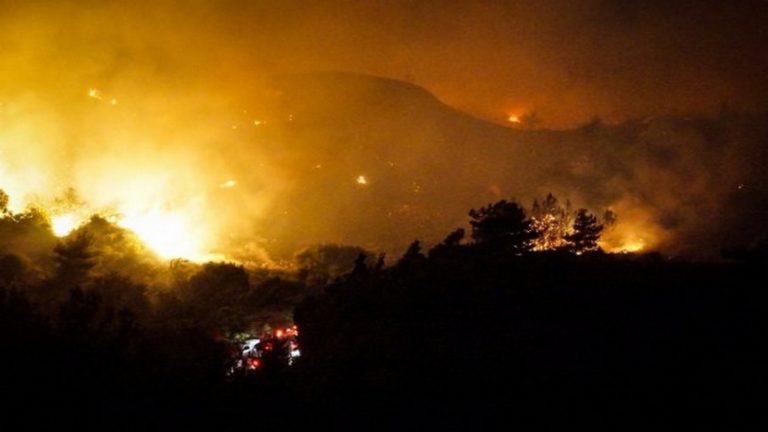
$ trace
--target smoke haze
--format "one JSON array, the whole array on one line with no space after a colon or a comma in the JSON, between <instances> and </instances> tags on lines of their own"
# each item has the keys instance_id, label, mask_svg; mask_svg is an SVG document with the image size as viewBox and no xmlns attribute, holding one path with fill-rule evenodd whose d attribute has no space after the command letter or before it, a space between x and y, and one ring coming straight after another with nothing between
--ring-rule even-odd
<instances>
[{"instance_id":1,"label":"smoke haze","mask_svg":"<svg viewBox=\"0 0 768 432\"><path fill-rule=\"evenodd\" d=\"M123 225L153 237L152 225L175 244L166 253L287 254L315 242L353 243L376 250L396 251L416 237L434 241L464 222L467 209L512 196L526 204L549 191L599 212L611 207L621 222L606 239L616 247L633 242L672 253L712 256L720 247L747 244L765 234L765 116L732 113L766 111L768 60L764 47L767 8L764 2L665 1L409 2L178 2L0 2L0 187L8 192L16 211L32 203L54 209L72 187L82 203L70 202L54 212L75 212L83 220L93 211L122 215ZM534 117L540 130L518 130L501 126L510 115ZM596 116L605 122L576 129Z\"/></svg>"}]
</instances>

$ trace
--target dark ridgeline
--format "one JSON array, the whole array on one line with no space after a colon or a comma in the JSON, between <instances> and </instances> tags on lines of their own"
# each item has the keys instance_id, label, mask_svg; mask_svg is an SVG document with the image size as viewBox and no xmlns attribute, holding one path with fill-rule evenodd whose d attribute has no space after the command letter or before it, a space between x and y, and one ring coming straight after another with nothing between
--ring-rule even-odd
<instances>
[{"instance_id":1,"label":"dark ridgeline","mask_svg":"<svg viewBox=\"0 0 768 432\"><path fill-rule=\"evenodd\" d=\"M609 255L595 248L602 226L586 209L569 215L572 229L551 250L532 251L544 234L516 202L501 201L471 212L471 241L460 228L426 253L417 241L390 267L357 249L326 245L299 253L304 268L292 275L253 271L231 264L172 262L170 290L161 290L109 269L127 267L141 274L147 263L124 259L100 247L106 234L113 246L128 247L118 229L99 219L51 249L48 259L37 262L4 246L0 260L0 387L5 402L0 420L3 426L31 427L50 422L60 425L106 425L130 429L192 427L211 421L219 428L286 429L461 428L588 425L621 430L650 425L707 426L733 429L750 425L759 403L764 363L757 356L765 334L763 323L766 247L729 253L727 262L686 263L657 255ZM246 329L251 321L270 321L294 307L302 356L294 366L286 366L284 346L264 357L262 372L249 375L232 375L233 349L226 339ZM0 222L5 238L44 238L45 224L30 216L6 215ZM603 217L605 225L617 216Z\"/></svg>"}]
</instances>

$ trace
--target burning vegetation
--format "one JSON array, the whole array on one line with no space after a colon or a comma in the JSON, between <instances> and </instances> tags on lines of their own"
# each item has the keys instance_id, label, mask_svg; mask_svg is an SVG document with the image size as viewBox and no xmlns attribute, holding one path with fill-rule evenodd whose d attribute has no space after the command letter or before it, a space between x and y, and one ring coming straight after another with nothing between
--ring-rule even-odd
<instances>
[{"instance_id":1,"label":"burning vegetation","mask_svg":"<svg viewBox=\"0 0 768 432\"><path fill-rule=\"evenodd\" d=\"M58 428L86 429L195 430L207 421L222 429L311 430L442 429L542 428L560 430L586 418L590 428L657 430L679 419L681 428L745 429L751 412L765 411L755 377L761 376L768 259L768 58L765 54L768 2L624 1L361 1L281 2L261 0L193 1L0 1L0 401L0 430L51 428L36 422L54 419Z\"/></svg>"},{"instance_id":2,"label":"burning vegetation","mask_svg":"<svg viewBox=\"0 0 768 432\"><path fill-rule=\"evenodd\" d=\"M735 263L705 264L678 263L654 254L605 253L601 247L602 234L610 235L621 216L607 210L600 219L584 208L574 210L550 194L527 211L515 201L500 200L469 212L469 239L460 227L425 253L417 240L394 262L357 247L323 244L301 250L290 264L266 266L164 259L135 232L97 214L65 234L55 232L51 218L40 208L14 212L3 206L0 221L0 342L14 354L0 358L0 371L14 371L4 390L23 395L27 377L40 377L58 383L47 394L57 408L74 411L96 393L100 404L147 403L142 414L160 419L176 419L162 409L181 400L197 404L194 420L220 419L220 409L240 413L284 408L349 420L349 407L367 419L380 404L407 400L407 407L436 401L452 410L487 412L488 406L469 395L483 394L526 402L522 409L540 416L555 407L566 412L599 403L616 413L637 394L649 402L659 386L669 385L669 366L678 378L682 366L691 362L690 352L726 352L735 339L751 345L761 333L752 325L729 327L732 318L756 322L759 287L765 282L764 249L750 252ZM685 387L669 386L670 392L686 392L693 381L699 390L730 384L730 377L706 372L722 366L716 356L686 374ZM736 293L700 289L706 282L729 287L735 278L744 277ZM618 381L631 397L602 393ZM594 392L582 392L587 379ZM52 351L56 357L56 368L49 366ZM296 426L304 416L296 416L289 423ZM201 393L189 394L190 384Z\"/></svg>"},{"instance_id":3,"label":"burning vegetation","mask_svg":"<svg viewBox=\"0 0 768 432\"><path fill-rule=\"evenodd\" d=\"M571 130L540 129L534 110L514 112L521 123L505 127L472 118L446 105L424 89L405 82L345 73L278 75L239 94L197 99L171 86L156 89L93 85L77 81L79 91L47 99L0 95L0 187L9 193L8 209L18 213L30 207L45 208L56 236L64 236L97 214L134 233L162 258L182 257L201 262L251 254L250 261L273 262L288 261L298 249L321 243L352 244L391 255L399 253L413 237L432 245L459 222L458 215L479 203L514 196L527 205L538 197L540 209L530 208L532 218L546 234L537 248L557 247L570 223L540 199L549 191L572 200L573 208L599 209L598 221L605 225L603 209L611 209L622 216L602 233L601 246L608 251L658 250L667 255L712 259L724 248L751 247L766 234L762 207L767 195L762 167L767 156L761 144L768 135L765 116L726 111L711 117L664 116L616 123L595 120Z\"/></svg>"}]
</instances>

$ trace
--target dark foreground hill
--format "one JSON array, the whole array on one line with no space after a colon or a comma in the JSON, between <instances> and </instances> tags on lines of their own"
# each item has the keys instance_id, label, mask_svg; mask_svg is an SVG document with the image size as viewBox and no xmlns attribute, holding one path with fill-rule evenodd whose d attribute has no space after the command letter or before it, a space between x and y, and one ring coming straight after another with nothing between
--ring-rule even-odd
<instances>
[{"instance_id":1,"label":"dark foreground hill","mask_svg":"<svg viewBox=\"0 0 768 432\"><path fill-rule=\"evenodd\" d=\"M755 254L730 264L696 264L668 261L656 255L646 257L544 253L514 257L478 246L446 243L425 256L413 247L394 267L367 266L361 260L352 272L306 299L296 310L302 358L294 366L265 362L263 371L251 376L230 375L231 354L221 337L188 320L179 320L172 304L141 319L128 311L107 308L94 294L75 291L54 316L41 316L17 290L0 291L0 342L5 349L0 360L0 390L4 401L0 424L16 429L48 424L89 427L118 424L120 429L175 428L210 424L218 429L252 428L271 430L333 429L490 428L588 426L593 429L620 430L664 427L734 429L750 428L759 418L765 370L760 347L764 345L765 255Z\"/></svg>"}]
</instances>

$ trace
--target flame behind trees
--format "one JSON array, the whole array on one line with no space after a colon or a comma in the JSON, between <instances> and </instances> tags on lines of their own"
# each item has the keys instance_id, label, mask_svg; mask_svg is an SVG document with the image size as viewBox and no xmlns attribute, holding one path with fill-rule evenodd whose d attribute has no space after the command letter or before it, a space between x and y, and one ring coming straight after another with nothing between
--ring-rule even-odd
<instances>
[{"instance_id":1,"label":"flame behind trees","mask_svg":"<svg viewBox=\"0 0 768 432\"><path fill-rule=\"evenodd\" d=\"M472 209L469 214L472 231L471 235L476 244L505 248L516 254L533 251L569 251L577 254L600 250L598 241L605 227L610 227L615 223L616 215L611 210L606 211L603 224L599 223L598 218L583 208L573 212L569 200L563 207L551 192L541 203L537 200L533 203L530 219L526 214L524 209L515 202L502 200L476 210Z\"/></svg>"},{"instance_id":2,"label":"flame behind trees","mask_svg":"<svg viewBox=\"0 0 768 432\"><path fill-rule=\"evenodd\" d=\"M572 231L574 218L570 202L566 201L565 206L561 206L555 196L550 192L540 204L538 200L534 201L531 212L531 219L533 228L539 235L534 239L533 246L533 250L538 251L563 249L568 246L568 242L565 237Z\"/></svg>"}]
</instances>

